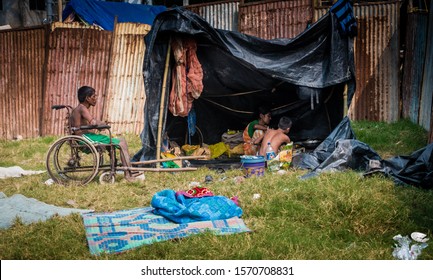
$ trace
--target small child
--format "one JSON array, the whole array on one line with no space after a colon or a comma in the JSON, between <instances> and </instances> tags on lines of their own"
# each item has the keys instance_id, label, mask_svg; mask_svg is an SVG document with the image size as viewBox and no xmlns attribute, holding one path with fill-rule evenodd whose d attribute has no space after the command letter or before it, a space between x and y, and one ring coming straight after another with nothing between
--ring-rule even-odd
<instances>
[{"instance_id":1,"label":"small child","mask_svg":"<svg viewBox=\"0 0 433 280\"><path fill-rule=\"evenodd\" d=\"M292 125L292 123L291 119L285 116L283 116L280 120L278 125L278 129L274 130L275 129L268 129L263 138L263 143L270 143L273 150L277 152L279 151L281 145L286 143L286 144L291 142L290 138L289 138L288 134ZM262 145L261 149L260 150L260 155L265 156L266 152L266 145Z\"/></svg>"}]
</instances>

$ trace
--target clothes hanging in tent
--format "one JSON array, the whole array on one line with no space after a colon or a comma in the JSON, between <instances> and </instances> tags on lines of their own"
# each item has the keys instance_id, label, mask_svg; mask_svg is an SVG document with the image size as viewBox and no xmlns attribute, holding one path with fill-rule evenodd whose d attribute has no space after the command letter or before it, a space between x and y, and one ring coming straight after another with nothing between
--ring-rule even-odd
<instances>
[{"instance_id":1,"label":"clothes hanging in tent","mask_svg":"<svg viewBox=\"0 0 433 280\"><path fill-rule=\"evenodd\" d=\"M176 65L173 69L172 78L172 87L170 95L169 109L174 116L180 116L184 117L187 116L192 107L193 100L199 98L203 90L203 71L196 54L197 46L195 41L191 38L185 38L175 37L170 44L172 48Z\"/></svg>"}]
</instances>

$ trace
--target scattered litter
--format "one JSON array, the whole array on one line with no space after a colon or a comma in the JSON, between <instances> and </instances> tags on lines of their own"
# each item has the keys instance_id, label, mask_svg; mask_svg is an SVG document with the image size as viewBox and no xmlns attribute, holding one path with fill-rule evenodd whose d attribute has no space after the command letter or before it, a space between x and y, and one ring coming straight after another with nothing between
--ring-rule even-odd
<instances>
[{"instance_id":1,"label":"scattered litter","mask_svg":"<svg viewBox=\"0 0 433 280\"><path fill-rule=\"evenodd\" d=\"M277 173L279 175L284 175L285 174L289 172L286 170L278 170Z\"/></svg>"},{"instance_id":2,"label":"scattered litter","mask_svg":"<svg viewBox=\"0 0 433 280\"><path fill-rule=\"evenodd\" d=\"M44 182L45 184L49 186L53 184L54 184L54 180L50 178Z\"/></svg>"},{"instance_id":3,"label":"scattered litter","mask_svg":"<svg viewBox=\"0 0 433 280\"><path fill-rule=\"evenodd\" d=\"M411 241L409 237L408 236L404 236L404 237L399 234L395 236L392 239L398 242L395 244L394 250L392 254L395 258L402 260L416 260L419 255L420 255L422 250L428 246L426 243L416 244L414 244L410 246Z\"/></svg>"},{"instance_id":4,"label":"scattered litter","mask_svg":"<svg viewBox=\"0 0 433 280\"><path fill-rule=\"evenodd\" d=\"M70 205L76 208L78 206L74 200L69 200L66 202L69 206Z\"/></svg>"},{"instance_id":5,"label":"scattered litter","mask_svg":"<svg viewBox=\"0 0 433 280\"><path fill-rule=\"evenodd\" d=\"M213 181L213 177L210 175L206 175L205 178L205 183L211 183Z\"/></svg>"},{"instance_id":6,"label":"scattered litter","mask_svg":"<svg viewBox=\"0 0 433 280\"><path fill-rule=\"evenodd\" d=\"M253 199L258 199L262 196L261 195L257 193L253 195Z\"/></svg>"},{"instance_id":7,"label":"scattered litter","mask_svg":"<svg viewBox=\"0 0 433 280\"><path fill-rule=\"evenodd\" d=\"M36 171L30 170L25 170L22 168L18 166L14 166L10 167L0 167L0 177L1 179L6 178L13 177L15 178L20 177L24 175L29 175L40 174L46 172L45 170Z\"/></svg>"},{"instance_id":8,"label":"scattered litter","mask_svg":"<svg viewBox=\"0 0 433 280\"><path fill-rule=\"evenodd\" d=\"M415 241L417 242L424 243L426 242L430 239L426 237L427 235L423 233L418 232L414 232L411 234L411 238Z\"/></svg>"},{"instance_id":9,"label":"scattered litter","mask_svg":"<svg viewBox=\"0 0 433 280\"><path fill-rule=\"evenodd\" d=\"M237 176L233 178L233 180L235 184L239 184L245 181L245 177L243 176Z\"/></svg>"},{"instance_id":10,"label":"scattered litter","mask_svg":"<svg viewBox=\"0 0 433 280\"><path fill-rule=\"evenodd\" d=\"M223 168L219 168L215 171L219 174L225 173L225 170Z\"/></svg>"},{"instance_id":11,"label":"scattered litter","mask_svg":"<svg viewBox=\"0 0 433 280\"><path fill-rule=\"evenodd\" d=\"M200 182L194 181L193 181L189 183L188 187L192 188L195 187L200 187L201 186Z\"/></svg>"}]
</instances>

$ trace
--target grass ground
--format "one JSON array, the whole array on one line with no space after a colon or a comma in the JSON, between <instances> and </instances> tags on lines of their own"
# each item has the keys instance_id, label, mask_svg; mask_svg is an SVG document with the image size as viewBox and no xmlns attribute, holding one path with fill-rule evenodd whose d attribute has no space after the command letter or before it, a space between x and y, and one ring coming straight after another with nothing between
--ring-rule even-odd
<instances>
[{"instance_id":1,"label":"grass ground","mask_svg":"<svg viewBox=\"0 0 433 280\"><path fill-rule=\"evenodd\" d=\"M98 212L149 206L152 195L163 189L186 190L190 181L203 181L206 175L212 175L214 180L208 187L216 194L229 197L238 196L244 213L242 217L253 233L222 236L217 236L207 233L178 240L157 243L119 254L94 257L89 253L81 215L75 214L65 217L56 216L48 221L25 225L18 219L10 229L0 230L0 260L15 259L35 260L44 259L87 259L210 260L290 259L313 260L378 260L393 259L392 254L394 242L392 237L398 234L407 235L417 230L432 236L433 224L433 192L406 186L397 186L389 179L379 175L365 178L353 171L325 174L306 180L298 179L307 171L293 170L284 175L266 173L264 177L248 179L241 183L235 183L234 178L243 174L241 170L230 170L221 174L205 167L193 172L173 173L147 173L145 182L129 183L119 177L113 185L101 185L95 181L85 186L70 186L44 185L49 175L43 174L1 180L0 191L9 196L19 193L47 203L63 207L71 207L71 200L77 208L93 209ZM401 121L394 124L358 122L352 124L358 139L368 144L384 158L408 154L426 145L426 131L408 121ZM44 170L45 153L56 137L45 137L31 140L13 141L0 141L0 167L18 165L27 170ZM132 151L138 150L141 144L137 136L126 135ZM420 259L433 259L433 248L430 246L423 250ZM258 199L252 197L257 193L262 196Z\"/></svg>"}]
</instances>

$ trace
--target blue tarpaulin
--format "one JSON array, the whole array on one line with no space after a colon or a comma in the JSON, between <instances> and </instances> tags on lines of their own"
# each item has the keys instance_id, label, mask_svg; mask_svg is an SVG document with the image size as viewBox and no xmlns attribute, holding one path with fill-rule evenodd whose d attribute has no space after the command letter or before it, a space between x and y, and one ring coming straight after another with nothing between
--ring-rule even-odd
<instances>
[{"instance_id":1,"label":"blue tarpaulin","mask_svg":"<svg viewBox=\"0 0 433 280\"><path fill-rule=\"evenodd\" d=\"M166 6L157 6L133 4L118 2L108 2L96 0L71 0L66 6L62 15L64 19L68 17L73 12L77 15L84 21L90 25L97 24L105 30L113 30L115 18L117 17L117 22L127 22L147 24L152 25L154 18L160 13L166 10Z\"/></svg>"}]
</instances>

